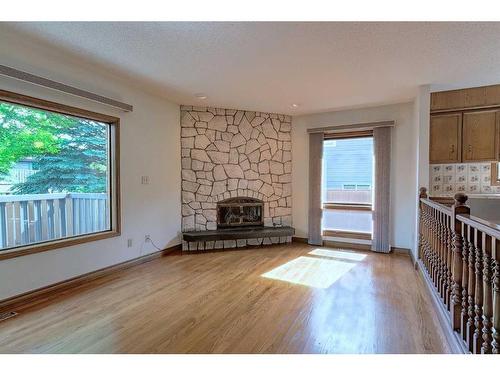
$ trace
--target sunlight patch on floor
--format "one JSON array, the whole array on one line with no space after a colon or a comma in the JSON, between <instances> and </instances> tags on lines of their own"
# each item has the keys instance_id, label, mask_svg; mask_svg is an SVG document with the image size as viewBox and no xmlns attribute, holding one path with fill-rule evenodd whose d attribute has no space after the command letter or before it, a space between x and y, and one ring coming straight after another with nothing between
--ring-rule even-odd
<instances>
[{"instance_id":1,"label":"sunlight patch on floor","mask_svg":"<svg viewBox=\"0 0 500 375\"><path fill-rule=\"evenodd\" d=\"M301 256L278 267L260 276L270 279L279 280L311 287L324 289L328 288L336 282L341 277L355 267L356 263L330 259L305 256Z\"/></svg>"},{"instance_id":2,"label":"sunlight patch on floor","mask_svg":"<svg viewBox=\"0 0 500 375\"><path fill-rule=\"evenodd\" d=\"M317 248L310 252L309 253L310 255L314 255L334 258L341 259L357 261L360 261L366 258L367 255L365 254L351 252L336 250L330 250Z\"/></svg>"}]
</instances>

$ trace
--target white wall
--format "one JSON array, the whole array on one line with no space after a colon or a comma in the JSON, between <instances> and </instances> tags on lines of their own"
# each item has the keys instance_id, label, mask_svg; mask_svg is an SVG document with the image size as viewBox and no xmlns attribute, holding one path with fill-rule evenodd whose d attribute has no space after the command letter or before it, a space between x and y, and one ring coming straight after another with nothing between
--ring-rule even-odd
<instances>
[{"instance_id":1,"label":"white wall","mask_svg":"<svg viewBox=\"0 0 500 375\"><path fill-rule=\"evenodd\" d=\"M93 65L88 64L53 47L8 32L0 27L0 64L7 65L126 102L134 106L133 113L124 113L105 106L6 78L0 77L1 89L12 91L116 116L121 117L121 166L122 236L66 248L0 261L0 300L143 255L156 250L150 245L143 242L144 234L150 234L156 244L163 248L180 243L180 145L179 106L159 97L148 94L140 87L136 87ZM140 180L141 175L150 175L150 185L141 185ZM127 248L128 238L133 239L133 247Z\"/></svg>"},{"instance_id":2,"label":"white wall","mask_svg":"<svg viewBox=\"0 0 500 375\"><path fill-rule=\"evenodd\" d=\"M417 174L415 183L416 183L415 187L418 193L420 187L429 188L429 156L430 134L430 95L431 87L428 85L423 85L419 87L414 104L414 123L415 123L413 135L416 145L416 162ZM414 259L418 259L418 236L415 236L413 250L414 248ZM415 233L418 233L419 229L418 216L415 214ZM419 199L415 199L415 212L418 212Z\"/></svg>"},{"instance_id":3,"label":"white wall","mask_svg":"<svg viewBox=\"0 0 500 375\"><path fill-rule=\"evenodd\" d=\"M393 132L392 145L391 172L391 245L414 250L415 236L415 222L416 208L415 203L417 191L416 186L416 147L414 129L415 120L413 103L398 104L351 110L322 113L294 117L292 123L292 141L293 157L292 164L293 224L296 229L296 236L307 237L308 227L307 219L308 211L308 138L306 130L310 128L346 124L351 124L389 120L394 120L396 124Z\"/></svg>"}]
</instances>

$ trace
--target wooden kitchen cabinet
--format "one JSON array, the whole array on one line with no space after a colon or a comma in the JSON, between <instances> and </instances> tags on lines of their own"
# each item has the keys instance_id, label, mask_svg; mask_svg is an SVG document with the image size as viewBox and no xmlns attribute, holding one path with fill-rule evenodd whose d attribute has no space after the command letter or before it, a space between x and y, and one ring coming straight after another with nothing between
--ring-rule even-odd
<instances>
[{"instance_id":1,"label":"wooden kitchen cabinet","mask_svg":"<svg viewBox=\"0 0 500 375\"><path fill-rule=\"evenodd\" d=\"M462 113L454 113L452 114L438 114L430 116L430 163L454 163L461 162L461 148L462 128Z\"/></svg>"},{"instance_id":2,"label":"wooden kitchen cabinet","mask_svg":"<svg viewBox=\"0 0 500 375\"><path fill-rule=\"evenodd\" d=\"M498 159L499 129L498 123L499 121L499 110L491 110L487 111L463 112L462 139L463 139L462 150L462 158L463 162L469 162L492 161Z\"/></svg>"}]
</instances>

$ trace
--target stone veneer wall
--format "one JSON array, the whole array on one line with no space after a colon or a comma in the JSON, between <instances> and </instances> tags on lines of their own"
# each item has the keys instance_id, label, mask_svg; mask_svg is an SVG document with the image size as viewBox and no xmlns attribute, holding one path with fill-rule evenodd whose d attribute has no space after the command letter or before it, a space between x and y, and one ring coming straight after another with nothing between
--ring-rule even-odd
<instances>
[{"instance_id":1,"label":"stone veneer wall","mask_svg":"<svg viewBox=\"0 0 500 375\"><path fill-rule=\"evenodd\" d=\"M254 197L264 201L264 226L291 225L292 204L291 189L292 156L291 133L291 117L284 115L227 109L185 106L181 106L182 202L182 231L200 231L216 229L216 202L232 197ZM199 250L217 248L227 248L284 242L289 242L291 237L228 241L220 241L189 244L189 250ZM183 249L188 250L188 244L183 242Z\"/></svg>"}]
</instances>

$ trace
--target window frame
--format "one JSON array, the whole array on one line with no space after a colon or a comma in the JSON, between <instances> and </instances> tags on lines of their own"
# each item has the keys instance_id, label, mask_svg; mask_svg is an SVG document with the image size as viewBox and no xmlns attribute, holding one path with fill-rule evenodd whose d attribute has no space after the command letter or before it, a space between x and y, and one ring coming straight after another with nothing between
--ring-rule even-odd
<instances>
[{"instance_id":1,"label":"window frame","mask_svg":"<svg viewBox=\"0 0 500 375\"><path fill-rule=\"evenodd\" d=\"M325 210L350 211L369 211L373 214L373 203L368 204L364 203L349 203L329 201L322 202L322 209ZM360 138L373 138L373 130L360 130L358 131L345 131L341 132L325 133L323 137L323 141L334 140L338 140ZM354 239L371 240L372 233L360 232L345 230L323 229L322 232L323 236L330 236ZM353 190L357 190L357 184L355 184ZM373 185L370 186L373 190Z\"/></svg>"},{"instance_id":2,"label":"window frame","mask_svg":"<svg viewBox=\"0 0 500 375\"><path fill-rule=\"evenodd\" d=\"M105 231L69 237L46 241L35 244L25 245L4 250L0 250L0 261L8 259L62 248L119 236L121 235L121 212L120 189L120 118L58 103L16 93L4 90L0 90L0 101L48 111L55 113L102 122L109 125L109 160L110 170L109 174L110 192L110 229Z\"/></svg>"}]
</instances>

